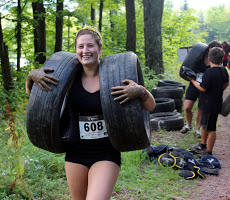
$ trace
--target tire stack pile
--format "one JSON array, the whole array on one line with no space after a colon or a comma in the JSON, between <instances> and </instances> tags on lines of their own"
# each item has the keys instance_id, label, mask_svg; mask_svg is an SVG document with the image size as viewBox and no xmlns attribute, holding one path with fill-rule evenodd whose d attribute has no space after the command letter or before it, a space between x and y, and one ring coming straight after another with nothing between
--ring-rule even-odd
<instances>
[{"instance_id":1,"label":"tire stack pile","mask_svg":"<svg viewBox=\"0 0 230 200\"><path fill-rule=\"evenodd\" d=\"M154 130L158 130L163 129L167 131L176 130L180 130L184 125L184 120L182 114L181 116L183 104L183 97L185 90L186 85L180 82L162 79L161 81L160 79L156 88L153 88L151 92L155 99L156 103L156 107L152 113L150 114L150 118L151 128Z\"/></svg>"}]
</instances>

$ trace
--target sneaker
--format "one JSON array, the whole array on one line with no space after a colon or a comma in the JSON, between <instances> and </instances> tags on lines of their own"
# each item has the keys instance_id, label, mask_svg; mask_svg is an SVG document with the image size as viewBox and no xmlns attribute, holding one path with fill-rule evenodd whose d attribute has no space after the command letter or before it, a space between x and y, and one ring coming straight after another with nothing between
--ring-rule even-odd
<instances>
[{"instance_id":1,"label":"sneaker","mask_svg":"<svg viewBox=\"0 0 230 200\"><path fill-rule=\"evenodd\" d=\"M196 130L195 133L194 133L197 138L201 138L201 131L200 130Z\"/></svg>"},{"instance_id":2,"label":"sneaker","mask_svg":"<svg viewBox=\"0 0 230 200\"><path fill-rule=\"evenodd\" d=\"M198 154L203 154L206 150L206 148L204 149L203 150L200 143L199 145L189 148L188 150L193 153Z\"/></svg>"},{"instance_id":3,"label":"sneaker","mask_svg":"<svg viewBox=\"0 0 230 200\"><path fill-rule=\"evenodd\" d=\"M192 129L192 127L190 127L186 125L187 126L185 126L180 130L180 134L181 133L185 134L186 133Z\"/></svg>"},{"instance_id":4,"label":"sneaker","mask_svg":"<svg viewBox=\"0 0 230 200\"><path fill-rule=\"evenodd\" d=\"M212 152L208 152L206 148L204 151L203 149L203 152L199 154L196 155L198 156L196 157L201 158L205 155L212 155Z\"/></svg>"}]
</instances>

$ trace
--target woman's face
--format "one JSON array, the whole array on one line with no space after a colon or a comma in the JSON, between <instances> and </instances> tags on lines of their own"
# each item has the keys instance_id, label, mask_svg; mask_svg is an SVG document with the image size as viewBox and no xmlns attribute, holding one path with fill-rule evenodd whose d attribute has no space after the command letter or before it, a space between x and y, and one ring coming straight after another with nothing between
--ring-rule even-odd
<instances>
[{"instance_id":1,"label":"woman's face","mask_svg":"<svg viewBox=\"0 0 230 200\"><path fill-rule=\"evenodd\" d=\"M83 66L90 65L98 65L99 61L100 54L102 50L102 47L99 47L99 46L96 42L95 38L92 35L88 34L84 34L86 35L81 35L77 38L76 43L76 51L79 61Z\"/></svg>"}]
</instances>

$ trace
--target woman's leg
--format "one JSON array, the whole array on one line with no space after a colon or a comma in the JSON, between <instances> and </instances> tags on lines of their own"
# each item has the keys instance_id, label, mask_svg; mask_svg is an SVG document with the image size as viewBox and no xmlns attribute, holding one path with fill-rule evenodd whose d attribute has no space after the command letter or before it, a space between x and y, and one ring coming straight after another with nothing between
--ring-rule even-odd
<instances>
[{"instance_id":1,"label":"woman's leg","mask_svg":"<svg viewBox=\"0 0 230 200\"><path fill-rule=\"evenodd\" d=\"M184 109L186 121L187 124L190 128L192 125L192 118L193 116L192 109L195 102L190 100L184 100Z\"/></svg>"},{"instance_id":2,"label":"woman's leg","mask_svg":"<svg viewBox=\"0 0 230 200\"><path fill-rule=\"evenodd\" d=\"M201 125L202 111L199 107L197 111L196 124L196 130L199 130L201 126Z\"/></svg>"},{"instance_id":3,"label":"woman's leg","mask_svg":"<svg viewBox=\"0 0 230 200\"><path fill-rule=\"evenodd\" d=\"M72 196L72 200L85 200L86 198L87 189L88 183L88 174L89 170L86 166L74 163L68 162L66 160L65 165L66 175L69 188L71 196Z\"/></svg>"},{"instance_id":4,"label":"woman's leg","mask_svg":"<svg viewBox=\"0 0 230 200\"><path fill-rule=\"evenodd\" d=\"M208 137L209 133L209 131L204 130L203 126L201 126L201 144L207 144Z\"/></svg>"},{"instance_id":5,"label":"woman's leg","mask_svg":"<svg viewBox=\"0 0 230 200\"><path fill-rule=\"evenodd\" d=\"M216 140L216 131L210 131L208 137L208 141L207 150L208 152L212 152L213 150L214 145Z\"/></svg>"},{"instance_id":6,"label":"woman's leg","mask_svg":"<svg viewBox=\"0 0 230 200\"><path fill-rule=\"evenodd\" d=\"M113 162L109 161L99 161L92 165L89 171L88 178L88 188L86 200L108 200L110 199L115 185L119 175L120 169L118 165Z\"/></svg>"}]
</instances>

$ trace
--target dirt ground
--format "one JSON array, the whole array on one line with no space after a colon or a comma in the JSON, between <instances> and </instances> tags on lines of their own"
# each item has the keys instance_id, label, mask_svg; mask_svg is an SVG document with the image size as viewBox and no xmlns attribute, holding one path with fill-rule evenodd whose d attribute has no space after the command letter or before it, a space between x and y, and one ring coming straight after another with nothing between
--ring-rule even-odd
<instances>
[{"instance_id":1,"label":"dirt ground","mask_svg":"<svg viewBox=\"0 0 230 200\"><path fill-rule=\"evenodd\" d=\"M191 191L191 194L195 194L200 196L195 198L193 199L205 200L230 200L230 113L228 116L224 117L220 115L219 116L217 126L217 136L215 145L213 151L213 155L217 157L220 161L222 166L220 170L219 171L219 175L217 176L210 175L205 179L200 179L200 180L197 184L197 190L195 191ZM230 93L230 86L225 90L224 95L224 100Z\"/></svg>"}]
</instances>

